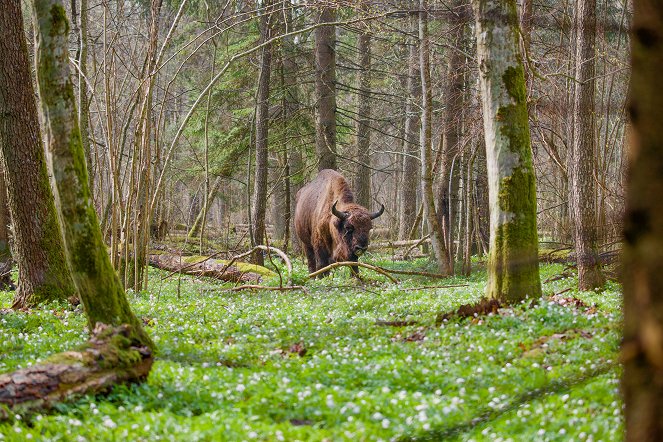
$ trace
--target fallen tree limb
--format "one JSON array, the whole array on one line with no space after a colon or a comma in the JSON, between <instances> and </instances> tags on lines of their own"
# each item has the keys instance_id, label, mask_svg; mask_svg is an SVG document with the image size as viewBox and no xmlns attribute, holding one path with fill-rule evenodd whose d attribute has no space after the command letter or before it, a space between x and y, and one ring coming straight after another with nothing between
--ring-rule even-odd
<instances>
[{"instance_id":1,"label":"fallen tree limb","mask_svg":"<svg viewBox=\"0 0 663 442\"><path fill-rule=\"evenodd\" d=\"M369 269L381 274L388 278L392 283L399 283L396 279L387 272L389 271L380 267L360 262L337 262L329 265L320 269L315 272L309 274L308 277L313 278L332 269L339 267L353 267L357 266Z\"/></svg>"},{"instance_id":2,"label":"fallen tree limb","mask_svg":"<svg viewBox=\"0 0 663 442\"><path fill-rule=\"evenodd\" d=\"M235 287L229 289L230 291L253 290L257 290L280 291L285 291L300 290L308 294L307 289L303 286L278 286L274 287L270 286L254 285L243 285Z\"/></svg>"},{"instance_id":3,"label":"fallen tree limb","mask_svg":"<svg viewBox=\"0 0 663 442\"><path fill-rule=\"evenodd\" d=\"M431 289L448 288L463 287L467 287L470 285L468 284L459 284L455 285L447 285L431 286L427 286L408 288L404 288L400 290L402 291L407 291L422 290Z\"/></svg>"},{"instance_id":4,"label":"fallen tree limb","mask_svg":"<svg viewBox=\"0 0 663 442\"><path fill-rule=\"evenodd\" d=\"M369 251L376 250L384 248L396 248L420 245L422 243L430 240L429 235L428 235L423 238L419 239L409 240L387 241L377 242L369 244Z\"/></svg>"},{"instance_id":5,"label":"fallen tree limb","mask_svg":"<svg viewBox=\"0 0 663 442\"><path fill-rule=\"evenodd\" d=\"M235 266L236 259L229 261L214 259L210 257L202 257L196 256L182 257L177 255L163 254L149 256L149 262L151 266L170 271L168 277L176 273L181 273L194 276L204 276L225 281L245 283L253 283L262 281L263 277L275 275L269 269L256 265L245 263L237 263Z\"/></svg>"},{"instance_id":6,"label":"fallen tree limb","mask_svg":"<svg viewBox=\"0 0 663 442\"><path fill-rule=\"evenodd\" d=\"M390 273L407 275L416 276L423 276L431 278L438 278L440 279L449 277L449 275L433 273L416 271L408 271L404 270L390 269L382 267L377 267L384 271Z\"/></svg>"},{"instance_id":7,"label":"fallen tree limb","mask_svg":"<svg viewBox=\"0 0 663 442\"><path fill-rule=\"evenodd\" d=\"M258 250L263 250L268 252L273 251L283 260L286 265L288 272L288 286L292 285L292 266L291 262L287 256L284 252L274 247L262 245L258 245L250 250L241 254L237 255L230 259L228 263L229 266L233 264L237 260L247 256L249 256Z\"/></svg>"},{"instance_id":8,"label":"fallen tree limb","mask_svg":"<svg viewBox=\"0 0 663 442\"><path fill-rule=\"evenodd\" d=\"M122 325L114 328L98 322L90 339L80 349L57 354L48 358L42 363L7 374L0 375L0 421L11 419L14 414L21 414L49 408L55 403L64 401L80 395L104 392L114 385L134 382L145 379L149 374L153 361L152 353L148 347L136 344L130 340L130 325Z\"/></svg>"}]
</instances>

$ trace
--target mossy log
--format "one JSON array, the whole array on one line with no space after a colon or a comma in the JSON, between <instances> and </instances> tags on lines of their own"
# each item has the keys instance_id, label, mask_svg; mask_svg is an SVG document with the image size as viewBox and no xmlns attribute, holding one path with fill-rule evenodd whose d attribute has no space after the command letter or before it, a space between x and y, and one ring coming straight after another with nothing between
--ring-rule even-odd
<instances>
[{"instance_id":1,"label":"mossy log","mask_svg":"<svg viewBox=\"0 0 663 442\"><path fill-rule=\"evenodd\" d=\"M79 395L104 392L114 385L139 381L145 379L149 374L153 361L152 353L150 348L131 340L131 328L128 324L112 327L98 322L90 340L79 349L56 354L39 364L7 374L0 375L0 421L10 419L16 414L21 414L50 408L53 404L65 401Z\"/></svg>"},{"instance_id":2,"label":"mossy log","mask_svg":"<svg viewBox=\"0 0 663 442\"><path fill-rule=\"evenodd\" d=\"M168 254L150 254L149 259L150 265L168 271L197 276L204 276L230 282L253 283L261 282L264 277L270 277L275 275L272 271L264 267L246 263L237 262L231 263L226 260L214 259L210 257L198 256L191 256L183 257L178 255Z\"/></svg>"}]
</instances>

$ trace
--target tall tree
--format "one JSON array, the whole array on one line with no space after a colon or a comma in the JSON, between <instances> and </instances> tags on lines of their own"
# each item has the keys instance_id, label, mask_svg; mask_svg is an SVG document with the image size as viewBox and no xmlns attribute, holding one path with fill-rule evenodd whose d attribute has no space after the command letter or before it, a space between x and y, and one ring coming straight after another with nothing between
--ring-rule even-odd
<instances>
[{"instance_id":1,"label":"tall tree","mask_svg":"<svg viewBox=\"0 0 663 442\"><path fill-rule=\"evenodd\" d=\"M576 82L573 113L574 131L571 160L569 164L570 190L569 201L574 223L574 234L578 271L578 281L579 289L586 290L602 287L605 283L597 250L596 198L594 165L595 133L596 128L594 103L595 83L596 0L577 0L577 27L575 65L576 65L575 76Z\"/></svg>"},{"instance_id":2,"label":"tall tree","mask_svg":"<svg viewBox=\"0 0 663 442\"><path fill-rule=\"evenodd\" d=\"M417 209L418 168L420 169L418 158L419 153L420 110L421 94L421 83L418 42L418 38L410 35L407 40L408 48L408 70L406 82L407 94L405 108L405 134L403 142L402 171L403 178L399 196L399 229L398 238L406 239L415 221ZM416 13L410 13L409 20L410 34L418 35L418 18Z\"/></svg>"},{"instance_id":3,"label":"tall tree","mask_svg":"<svg viewBox=\"0 0 663 442\"><path fill-rule=\"evenodd\" d=\"M507 302L516 302L528 296L537 297L541 295L541 287L538 264L538 241L536 221L536 200L535 177L532 161L523 64L519 48L518 18L515 0L472 0L475 14L477 46L488 172L490 211L490 240L487 296Z\"/></svg>"},{"instance_id":4,"label":"tall tree","mask_svg":"<svg viewBox=\"0 0 663 442\"><path fill-rule=\"evenodd\" d=\"M358 37L357 55L359 72L358 78L356 139L355 144L355 149L357 164L355 181L354 185L356 202L365 207L370 207L371 197L370 137L371 107L370 103L371 85L371 37L368 23L363 23L361 32Z\"/></svg>"},{"instance_id":5,"label":"tall tree","mask_svg":"<svg viewBox=\"0 0 663 442\"><path fill-rule=\"evenodd\" d=\"M447 61L447 70L443 88L443 98L444 102L442 119L443 123L442 140L442 151L439 178L440 187L438 208L440 213L442 231L449 262L453 262L453 231L456 218L456 210L457 203L452 196L458 195L459 179L461 172L460 145L463 125L462 118L463 114L462 109L464 93L464 72L463 67L465 60L463 49L464 34L469 15L469 8L460 0L456 0L452 5L452 10L448 21L451 46L448 50Z\"/></svg>"},{"instance_id":6,"label":"tall tree","mask_svg":"<svg viewBox=\"0 0 663 442\"><path fill-rule=\"evenodd\" d=\"M663 315L663 198L663 128L660 117L663 106L663 91L660 86L660 74L663 68L663 2L655 0L635 0L631 42L632 70L628 110L633 130L630 145L623 251L624 335L622 354L624 365L622 384L624 394L627 441L663 441Z\"/></svg>"},{"instance_id":7,"label":"tall tree","mask_svg":"<svg viewBox=\"0 0 663 442\"><path fill-rule=\"evenodd\" d=\"M435 204L435 199L433 191L433 184L432 167L433 163L432 154L432 96L430 70L430 55L428 25L428 4L426 0L420 0L419 17L419 52L422 98L422 112L420 137L421 161L421 177L422 197L424 208L424 214L429 227L432 250L440 273L447 275L452 273L452 267L443 237Z\"/></svg>"},{"instance_id":8,"label":"tall tree","mask_svg":"<svg viewBox=\"0 0 663 442\"><path fill-rule=\"evenodd\" d=\"M77 122L76 101L70 74L67 46L69 26L62 0L33 0L37 46L37 80L44 119L45 142L49 151L55 186L55 197L61 220L67 259L86 312L90 330L94 330L98 323L113 325L130 324L129 336L134 341L150 347L153 343L130 308L121 281L112 266L102 236L91 195L87 173L85 155Z\"/></svg>"},{"instance_id":9,"label":"tall tree","mask_svg":"<svg viewBox=\"0 0 663 442\"><path fill-rule=\"evenodd\" d=\"M266 44L262 47L260 66L260 74L258 82L255 125L256 125L255 147L256 155L256 164L254 182L252 229L252 239L253 245L262 245L265 240L265 221L267 201L268 153L269 104L272 50L272 43L267 43L271 38L270 12L271 2L264 2L265 9L262 14L260 22L261 41ZM262 253L256 253L255 263L263 266L264 262Z\"/></svg>"},{"instance_id":10,"label":"tall tree","mask_svg":"<svg viewBox=\"0 0 663 442\"><path fill-rule=\"evenodd\" d=\"M58 219L47 170L41 137L23 25L20 0L7 0L0 9L0 27L3 31L3 37L0 41L0 141L3 165L9 196L9 206L14 228L15 259L19 267L18 287L13 304L13 308L25 308L49 300L64 299L75 294L76 290L67 266Z\"/></svg>"},{"instance_id":11,"label":"tall tree","mask_svg":"<svg viewBox=\"0 0 663 442\"><path fill-rule=\"evenodd\" d=\"M11 221L10 216L7 198L7 191L3 167L0 163L0 290L6 290L12 286L11 275L11 271L13 266L13 262L10 247L10 232L9 225Z\"/></svg>"},{"instance_id":12,"label":"tall tree","mask_svg":"<svg viewBox=\"0 0 663 442\"><path fill-rule=\"evenodd\" d=\"M316 150L319 160L318 169L337 169L336 146L336 65L335 48L335 26L327 24L335 21L336 13L334 9L329 7L322 7L317 13L317 22L320 26L315 29L315 81L316 103Z\"/></svg>"}]
</instances>

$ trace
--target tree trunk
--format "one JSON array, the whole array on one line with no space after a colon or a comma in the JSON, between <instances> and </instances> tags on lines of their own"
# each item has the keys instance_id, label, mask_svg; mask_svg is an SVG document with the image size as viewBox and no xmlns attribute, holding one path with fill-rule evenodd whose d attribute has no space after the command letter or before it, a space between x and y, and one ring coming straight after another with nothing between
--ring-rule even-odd
<instances>
[{"instance_id":1,"label":"tree trunk","mask_svg":"<svg viewBox=\"0 0 663 442\"><path fill-rule=\"evenodd\" d=\"M258 82L256 120L256 139L255 143L256 157L256 165L254 179L254 184L252 226L252 236L253 246L265 244L265 221L267 201L268 155L269 102L272 52L272 44L267 44L262 48L260 74ZM271 37L270 13L264 12L260 23L262 43L268 41ZM264 262L263 253L256 253L254 257L255 263L262 266ZM270 8L271 4L267 2L264 7Z\"/></svg>"},{"instance_id":2,"label":"tree trunk","mask_svg":"<svg viewBox=\"0 0 663 442\"><path fill-rule=\"evenodd\" d=\"M574 132L572 156L569 173L571 182L569 199L575 227L574 234L578 268L578 284L580 290L589 290L601 287L605 284L605 278L602 272L597 250L596 203L594 156L595 142L595 116L594 112L595 70L596 0L579 0L577 4L576 71L576 86L574 102Z\"/></svg>"},{"instance_id":3,"label":"tree trunk","mask_svg":"<svg viewBox=\"0 0 663 442\"><path fill-rule=\"evenodd\" d=\"M210 206L214 201L221 187L223 181L223 177L217 177L209 190L209 192L201 210L198 213L190 230L189 231L187 236L191 239L198 237L199 234L201 234L201 230L204 218L208 211ZM209 207L205 207L206 204Z\"/></svg>"},{"instance_id":4,"label":"tree trunk","mask_svg":"<svg viewBox=\"0 0 663 442\"><path fill-rule=\"evenodd\" d=\"M236 262L232 265L228 265L229 261L203 257L199 256L191 256L183 257L178 255L166 254L158 254L156 255L149 255L149 262L151 266L167 271L174 272L200 277L208 277L224 281L248 283L258 283L262 281L264 276L269 276L273 275L269 269L251 264Z\"/></svg>"},{"instance_id":5,"label":"tree trunk","mask_svg":"<svg viewBox=\"0 0 663 442\"><path fill-rule=\"evenodd\" d=\"M0 41L0 113L2 120L0 127L0 141L11 216L14 228L14 244L19 271L18 286L13 305L14 309L29 307L48 300L64 299L75 294L76 290L67 266L59 223L50 184L41 137L23 25L20 0L8 0L0 10L0 27L3 31L3 37Z\"/></svg>"},{"instance_id":6,"label":"tree trunk","mask_svg":"<svg viewBox=\"0 0 663 442\"><path fill-rule=\"evenodd\" d=\"M453 228L456 218L456 208L458 204L458 199L453 197L458 195L458 190L460 173L460 146L463 122L464 74L463 64L465 58L461 51L463 44L466 20L466 7L457 0L454 5L454 13L449 23L452 45L449 51L446 77L444 81L443 98L444 102L443 111L442 154L439 177L440 189L438 206L440 214L442 232L448 256L447 260L453 263Z\"/></svg>"},{"instance_id":7,"label":"tree trunk","mask_svg":"<svg viewBox=\"0 0 663 442\"><path fill-rule=\"evenodd\" d=\"M420 0L419 23L419 36L420 44L419 48L421 77L422 101L422 117L420 139L421 156L422 194L424 209L424 214L430 230L431 245L440 274L449 275L453 273L452 267L444 241L435 205L433 189L432 164L433 162L431 141L432 131L431 127L432 111L432 98L429 56L428 16L427 11L428 6L426 0Z\"/></svg>"},{"instance_id":8,"label":"tree trunk","mask_svg":"<svg viewBox=\"0 0 663 442\"><path fill-rule=\"evenodd\" d=\"M102 236L90 192L85 157L76 116L76 103L70 75L67 44L69 26L62 0L34 0L35 31L37 42L37 77L44 119L46 144L48 148L54 179L56 204L59 210L64 234L66 254L72 274L86 312L90 331L99 323L117 325L130 324L130 336L135 342L151 347L153 343L130 308L122 284L112 266Z\"/></svg>"},{"instance_id":9,"label":"tree trunk","mask_svg":"<svg viewBox=\"0 0 663 442\"><path fill-rule=\"evenodd\" d=\"M526 297L539 297L541 293L538 263L538 242L536 222L536 200L535 177L532 162L523 64L519 48L519 34L515 0L501 0L497 1L473 0L476 22L476 33L488 171L490 211L490 243L487 296L508 303L518 302Z\"/></svg>"},{"instance_id":10,"label":"tree trunk","mask_svg":"<svg viewBox=\"0 0 663 442\"><path fill-rule=\"evenodd\" d=\"M10 239L9 224L11 223L7 195L7 191L3 167L0 163L0 290L7 290L12 288L11 273L13 262L10 247Z\"/></svg>"},{"instance_id":11,"label":"tree trunk","mask_svg":"<svg viewBox=\"0 0 663 442\"><path fill-rule=\"evenodd\" d=\"M316 104L316 151L319 161L317 170L330 169L337 169L336 148L336 90L335 83L336 79L335 42L335 25L316 27L315 32L315 82ZM323 8L319 11L318 24L334 22L336 15L333 8Z\"/></svg>"},{"instance_id":12,"label":"tree trunk","mask_svg":"<svg viewBox=\"0 0 663 442\"><path fill-rule=\"evenodd\" d=\"M371 178L370 155L370 135L371 107L370 103L371 85L371 38L369 29L363 29L361 33L358 37L358 64L360 69L358 85L357 102L356 151L357 168L354 188L356 202L365 207L369 208L371 204Z\"/></svg>"},{"instance_id":13,"label":"tree trunk","mask_svg":"<svg viewBox=\"0 0 663 442\"><path fill-rule=\"evenodd\" d=\"M626 209L623 250L624 336L621 355L624 365L622 384L625 405L626 441L663 441L663 337L663 198L663 128L660 117L663 106L663 91L660 86L660 77L663 67L663 9L659 3L648 0L635 0L631 42L632 66L630 96L628 110L633 131L631 136L628 181L626 193Z\"/></svg>"},{"instance_id":14,"label":"tree trunk","mask_svg":"<svg viewBox=\"0 0 663 442\"><path fill-rule=\"evenodd\" d=\"M410 38L408 44L409 48L408 67L405 130L405 140L403 144L404 153L402 159L403 180L400 192L399 217L400 218L398 239L407 239L411 229L414 224L417 213L417 189L419 181L417 172L420 168L418 160L419 152L419 141L420 121L419 104L421 100L420 72L418 42L417 38ZM413 33L417 32L418 21L415 13L410 14L410 28Z\"/></svg>"}]
</instances>

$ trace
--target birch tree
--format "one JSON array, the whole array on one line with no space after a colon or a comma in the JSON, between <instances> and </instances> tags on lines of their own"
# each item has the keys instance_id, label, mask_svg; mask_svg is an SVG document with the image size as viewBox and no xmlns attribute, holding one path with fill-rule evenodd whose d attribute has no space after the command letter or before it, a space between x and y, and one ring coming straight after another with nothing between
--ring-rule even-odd
<instances>
[{"instance_id":1,"label":"birch tree","mask_svg":"<svg viewBox=\"0 0 663 442\"><path fill-rule=\"evenodd\" d=\"M519 35L517 10L515 0L472 0L476 23L477 54L479 66L489 186L490 224L490 247L489 251L487 296L507 302L516 302L526 297L537 297L541 295L541 287L538 265L538 241L536 221L536 200L535 177L532 161L523 63L519 48Z\"/></svg>"}]
</instances>

